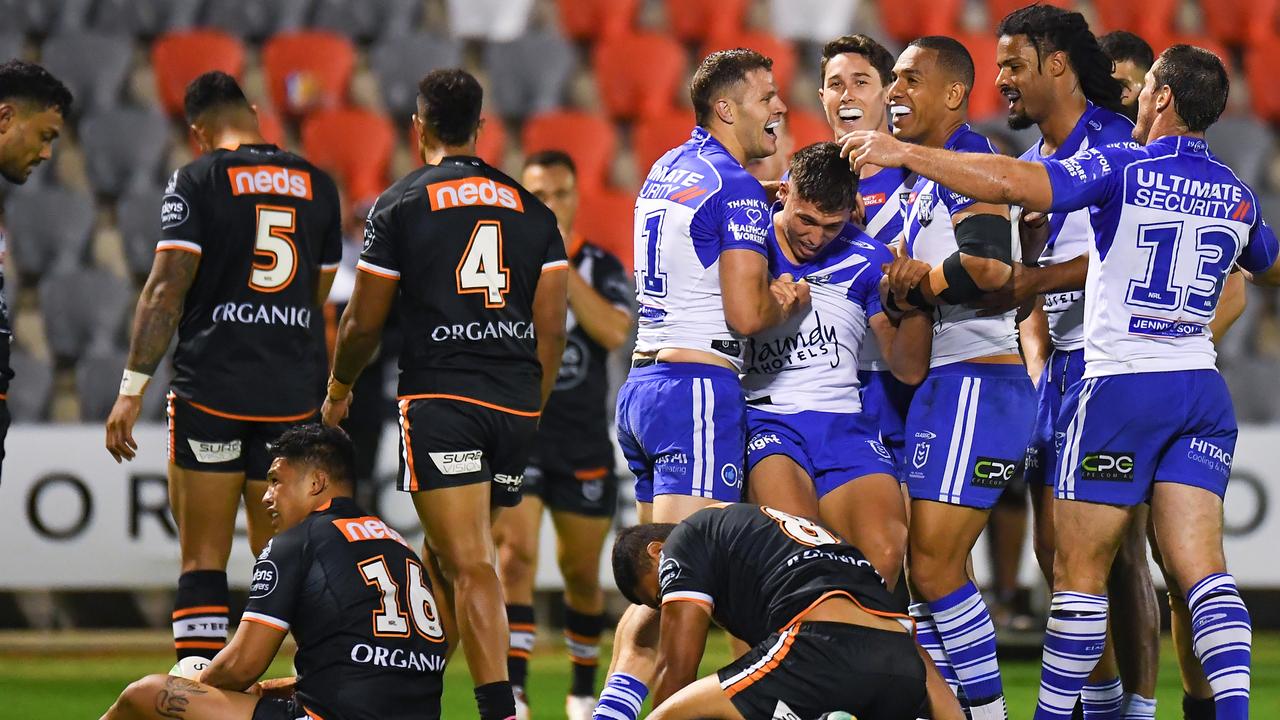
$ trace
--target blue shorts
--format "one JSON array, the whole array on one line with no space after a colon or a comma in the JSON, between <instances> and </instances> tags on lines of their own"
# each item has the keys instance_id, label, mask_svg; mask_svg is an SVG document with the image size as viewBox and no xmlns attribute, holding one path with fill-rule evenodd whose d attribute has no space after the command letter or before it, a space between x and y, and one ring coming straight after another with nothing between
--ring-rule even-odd
<instances>
[{"instance_id":1,"label":"blue shorts","mask_svg":"<svg viewBox=\"0 0 1280 720\"><path fill-rule=\"evenodd\" d=\"M878 473L894 476L896 466L891 455L879 440L874 420L865 414L810 411L791 414L775 413L748 407L747 415L748 438L747 455L748 470L770 455L785 455L806 471L813 482L819 498L849 482L865 476Z\"/></svg>"},{"instance_id":2,"label":"blue shorts","mask_svg":"<svg viewBox=\"0 0 1280 720\"><path fill-rule=\"evenodd\" d=\"M1032 486L1053 485L1057 458L1063 442L1063 435L1059 433L1057 427L1063 401L1069 389L1081 380L1084 370L1083 350L1065 351L1055 349L1050 354L1037 389L1038 403L1034 431L1026 452L1026 481Z\"/></svg>"},{"instance_id":3,"label":"blue shorts","mask_svg":"<svg viewBox=\"0 0 1280 720\"><path fill-rule=\"evenodd\" d=\"M985 509L992 507L1007 485L1021 475L1035 417L1035 391L1023 365L1015 365L960 362L933 368L916 393L905 425L910 453L901 462L911 498Z\"/></svg>"},{"instance_id":4,"label":"blue shorts","mask_svg":"<svg viewBox=\"0 0 1280 720\"><path fill-rule=\"evenodd\" d=\"M1070 389L1060 416L1059 431L1065 433L1064 447L1057 466L1056 498L1128 506L1149 500L1154 482L1171 482L1203 488L1223 497L1228 483L1237 434L1234 410L1226 383L1215 369L1127 374L1086 379Z\"/></svg>"},{"instance_id":5,"label":"blue shorts","mask_svg":"<svg viewBox=\"0 0 1280 720\"><path fill-rule=\"evenodd\" d=\"M863 414L871 418L884 446L893 456L896 462L900 462L905 442L905 422L916 387L901 382L888 371L859 371L860 392Z\"/></svg>"},{"instance_id":6,"label":"blue shorts","mask_svg":"<svg viewBox=\"0 0 1280 720\"><path fill-rule=\"evenodd\" d=\"M745 399L736 373L726 368L700 363L659 363L641 368L633 368L617 394L617 436L631 472L637 477L635 496L639 502L652 502L654 495L674 494L733 502L740 501L743 491L746 411Z\"/></svg>"}]
</instances>

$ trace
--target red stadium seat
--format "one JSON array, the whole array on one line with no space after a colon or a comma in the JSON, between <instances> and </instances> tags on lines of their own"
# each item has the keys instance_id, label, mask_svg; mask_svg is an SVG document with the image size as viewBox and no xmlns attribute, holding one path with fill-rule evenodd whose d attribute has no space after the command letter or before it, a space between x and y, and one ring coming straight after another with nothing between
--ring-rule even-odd
<instances>
[{"instance_id":1,"label":"red stadium seat","mask_svg":"<svg viewBox=\"0 0 1280 720\"><path fill-rule=\"evenodd\" d=\"M483 124L477 138L477 155L489 165L501 169L505 160L507 141L506 129L502 121L498 116L483 112L482 117ZM414 127L411 123L408 128L408 145L416 160L420 161L418 136Z\"/></svg>"},{"instance_id":2,"label":"red stadium seat","mask_svg":"<svg viewBox=\"0 0 1280 720\"><path fill-rule=\"evenodd\" d=\"M1150 41L1154 38L1166 36L1172 31L1175 15L1181 2L1180 0L1147 0L1141 3L1130 0L1095 0L1093 6L1097 14L1100 27L1094 29L1098 35L1114 30L1127 30L1135 33ZM1157 44L1152 42L1153 48Z\"/></svg>"},{"instance_id":3,"label":"red stadium seat","mask_svg":"<svg viewBox=\"0 0 1280 720\"><path fill-rule=\"evenodd\" d=\"M878 0L877 5L882 26L886 32L902 43L926 35L956 35L959 23L959 17L964 5L963 0Z\"/></svg>"},{"instance_id":4,"label":"red stadium seat","mask_svg":"<svg viewBox=\"0 0 1280 720\"><path fill-rule=\"evenodd\" d=\"M631 144L636 168L642 178L646 175L654 163L669 150L681 144L689 138L694 125L692 113L682 112L638 120L632 128Z\"/></svg>"},{"instance_id":5,"label":"red stadium seat","mask_svg":"<svg viewBox=\"0 0 1280 720\"><path fill-rule=\"evenodd\" d=\"M1030 4L1029 0L986 0L988 23L993 32L1002 19L1013 12ZM1073 0L1038 0L1039 4L1051 5L1070 10L1075 9Z\"/></svg>"},{"instance_id":6,"label":"red stadium seat","mask_svg":"<svg viewBox=\"0 0 1280 720\"><path fill-rule=\"evenodd\" d=\"M1274 123L1280 122L1280 73L1275 72L1280 65L1280 37L1273 37L1271 40L1259 43L1249 48L1244 57L1245 69L1253 110L1262 120Z\"/></svg>"},{"instance_id":7,"label":"red stadium seat","mask_svg":"<svg viewBox=\"0 0 1280 720\"><path fill-rule=\"evenodd\" d=\"M297 117L313 109L342 107L345 103L349 81L355 61L355 51L349 39L335 33L320 31L283 32L270 38L263 47L262 58L269 93L275 106L288 115Z\"/></svg>"},{"instance_id":8,"label":"red stadium seat","mask_svg":"<svg viewBox=\"0 0 1280 720\"><path fill-rule=\"evenodd\" d=\"M975 65L975 79L969 101L969 117L975 121L986 119L1001 112L1003 99L995 84L998 69L995 62L997 39L992 34L968 34L957 36L969 51Z\"/></svg>"},{"instance_id":9,"label":"red stadium seat","mask_svg":"<svg viewBox=\"0 0 1280 720\"><path fill-rule=\"evenodd\" d=\"M809 110L797 108L791 108L784 119L784 123L788 132L792 137L795 151L815 143L834 140L833 132L824 115Z\"/></svg>"},{"instance_id":10,"label":"red stadium seat","mask_svg":"<svg viewBox=\"0 0 1280 720\"><path fill-rule=\"evenodd\" d=\"M773 74L776 87L785 100L788 98L797 63L795 50L792 44L766 32L749 31L732 34L723 34L712 37L702 48L703 57L716 50L743 47L757 51L773 60Z\"/></svg>"},{"instance_id":11,"label":"red stadium seat","mask_svg":"<svg viewBox=\"0 0 1280 720\"><path fill-rule=\"evenodd\" d=\"M745 14L748 5L747 0L666 0L665 5L668 23L671 33L682 41L704 41L718 36L740 32L743 28Z\"/></svg>"},{"instance_id":12,"label":"red stadium seat","mask_svg":"<svg viewBox=\"0 0 1280 720\"><path fill-rule=\"evenodd\" d=\"M219 70L239 78L244 64L244 49L240 41L235 37L216 30L191 30L171 33L159 37L152 46L151 61L155 76L158 96L163 109L171 116L180 117L183 112L183 100L186 86L202 73Z\"/></svg>"},{"instance_id":13,"label":"red stadium seat","mask_svg":"<svg viewBox=\"0 0 1280 720\"><path fill-rule=\"evenodd\" d=\"M605 184L618 143L616 127L610 121L597 115L574 111L556 111L538 115L526 121L522 133L522 145L526 155L540 150L555 149L564 151L572 157L577 168L578 181L584 192L597 189Z\"/></svg>"},{"instance_id":14,"label":"red stadium seat","mask_svg":"<svg viewBox=\"0 0 1280 720\"><path fill-rule=\"evenodd\" d=\"M634 262L632 241L635 199L634 194L607 190L582 192L574 229L585 238L613 252L628 270L632 272Z\"/></svg>"},{"instance_id":15,"label":"red stadium seat","mask_svg":"<svg viewBox=\"0 0 1280 720\"><path fill-rule=\"evenodd\" d=\"M279 116L270 106L258 106L259 131L268 142L283 147L286 141L286 135L284 126Z\"/></svg>"},{"instance_id":16,"label":"red stadium seat","mask_svg":"<svg viewBox=\"0 0 1280 720\"><path fill-rule=\"evenodd\" d=\"M677 87L682 85L685 75L685 54L683 48L668 36L651 33L622 34L597 45L594 54L593 70L606 112L615 119L631 119L664 113L672 108Z\"/></svg>"},{"instance_id":17,"label":"red stadium seat","mask_svg":"<svg viewBox=\"0 0 1280 720\"><path fill-rule=\"evenodd\" d=\"M387 185L388 166L394 142L394 133L391 123L381 114L358 108L317 111L307 116L301 127L301 141L304 153L311 162L334 173L344 186L346 196L355 202L377 196Z\"/></svg>"},{"instance_id":18,"label":"red stadium seat","mask_svg":"<svg viewBox=\"0 0 1280 720\"><path fill-rule=\"evenodd\" d=\"M566 35L574 40L585 41L594 41L615 36L631 31L640 0L558 0L561 27Z\"/></svg>"},{"instance_id":19,"label":"red stadium seat","mask_svg":"<svg viewBox=\"0 0 1280 720\"><path fill-rule=\"evenodd\" d=\"M1164 50L1176 44L1188 44L1209 50L1218 56L1227 68L1228 73L1232 72L1234 65L1234 60L1229 48L1213 37L1205 36L1173 34L1155 38L1156 42L1151 43L1157 57Z\"/></svg>"}]
</instances>

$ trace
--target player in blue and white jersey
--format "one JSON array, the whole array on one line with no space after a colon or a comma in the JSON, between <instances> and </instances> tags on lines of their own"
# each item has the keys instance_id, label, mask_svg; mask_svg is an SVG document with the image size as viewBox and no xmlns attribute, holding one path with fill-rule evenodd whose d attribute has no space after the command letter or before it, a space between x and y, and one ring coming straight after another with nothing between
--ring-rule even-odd
<instances>
[{"instance_id":1,"label":"player in blue and white jersey","mask_svg":"<svg viewBox=\"0 0 1280 720\"><path fill-rule=\"evenodd\" d=\"M633 367L617 398L617 437L635 477L640 522L678 522L696 510L719 501L739 501L744 477L746 408L738 378L744 338L779 323L808 302L808 287L785 278L770 281L765 250L770 213L762 186L745 170L744 163L776 152L775 130L786 110L773 83L771 60L751 50L738 49L712 52L694 74L690 92L697 125L688 141L664 154L650 170L636 200L634 245L639 320ZM619 622L612 672L597 705L597 717L637 717L652 671L651 653L635 652L644 634L656 630L656 612L633 605Z\"/></svg>"},{"instance_id":2,"label":"player in blue and white jersey","mask_svg":"<svg viewBox=\"0 0 1280 720\"><path fill-rule=\"evenodd\" d=\"M1020 204L1031 210L1065 212L1089 207L1096 240L1090 247L1086 294L1084 379L1068 395L1058 429L1067 434L1057 467L1055 586L1036 719L1068 718L1084 680L1101 654L1107 620L1105 576L1137 504L1150 501L1157 542L1170 575L1186 595L1192 612L1196 652L1213 688L1218 720L1248 718L1251 629L1249 616L1226 565L1222 543L1222 507L1237 431L1228 389L1213 365L1216 357L1209 328L1229 269L1236 262L1257 284L1280 285L1280 244L1262 217L1255 193L1211 153L1202 135L1226 107L1229 79L1221 60L1207 50L1178 44L1163 52L1145 79L1134 139L1143 144L1089 148L1068 159L1026 162L994 157L977 159L899 144L871 134L851 136L844 149L859 161L905 166L979 198Z\"/></svg>"}]
</instances>

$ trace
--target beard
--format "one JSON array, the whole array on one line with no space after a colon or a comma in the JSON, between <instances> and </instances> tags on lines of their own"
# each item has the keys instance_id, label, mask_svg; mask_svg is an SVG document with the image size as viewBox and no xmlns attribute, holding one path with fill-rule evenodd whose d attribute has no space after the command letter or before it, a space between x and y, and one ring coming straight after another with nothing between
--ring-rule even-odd
<instances>
[{"instance_id":1,"label":"beard","mask_svg":"<svg viewBox=\"0 0 1280 720\"><path fill-rule=\"evenodd\" d=\"M1007 119L1007 123L1010 129L1017 131L1024 130L1029 128L1036 124L1034 120L1029 117L1025 112L1011 112Z\"/></svg>"}]
</instances>

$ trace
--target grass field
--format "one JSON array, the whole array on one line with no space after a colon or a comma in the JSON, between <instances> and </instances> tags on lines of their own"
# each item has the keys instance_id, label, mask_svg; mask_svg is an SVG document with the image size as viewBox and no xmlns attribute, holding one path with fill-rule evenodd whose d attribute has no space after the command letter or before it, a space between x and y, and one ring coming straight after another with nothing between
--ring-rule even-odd
<instances>
[{"instance_id":1,"label":"grass field","mask_svg":"<svg viewBox=\"0 0 1280 720\"><path fill-rule=\"evenodd\" d=\"M142 653L136 652L88 655L72 653L53 655L0 652L0 718L18 720L68 720L99 717L127 682L142 675L167 670L174 661L167 652ZM535 717L544 720L563 717L563 694L568 686L568 662L550 642L543 642L533 660L530 694ZM1265 719L1280 718L1280 635L1273 634L1256 637L1254 651L1252 717ZM1038 663L1027 661L1001 662L1012 720L1031 718L1038 680ZM475 717L469 678L460 654L447 670L443 717L447 720ZM1180 704L1181 692L1171 650L1166 639L1162 655L1158 700L1160 720L1181 718ZM721 639L712 638L703 670L708 672L727 660L727 646ZM274 677L290 673L289 659L277 659L269 674Z\"/></svg>"}]
</instances>

